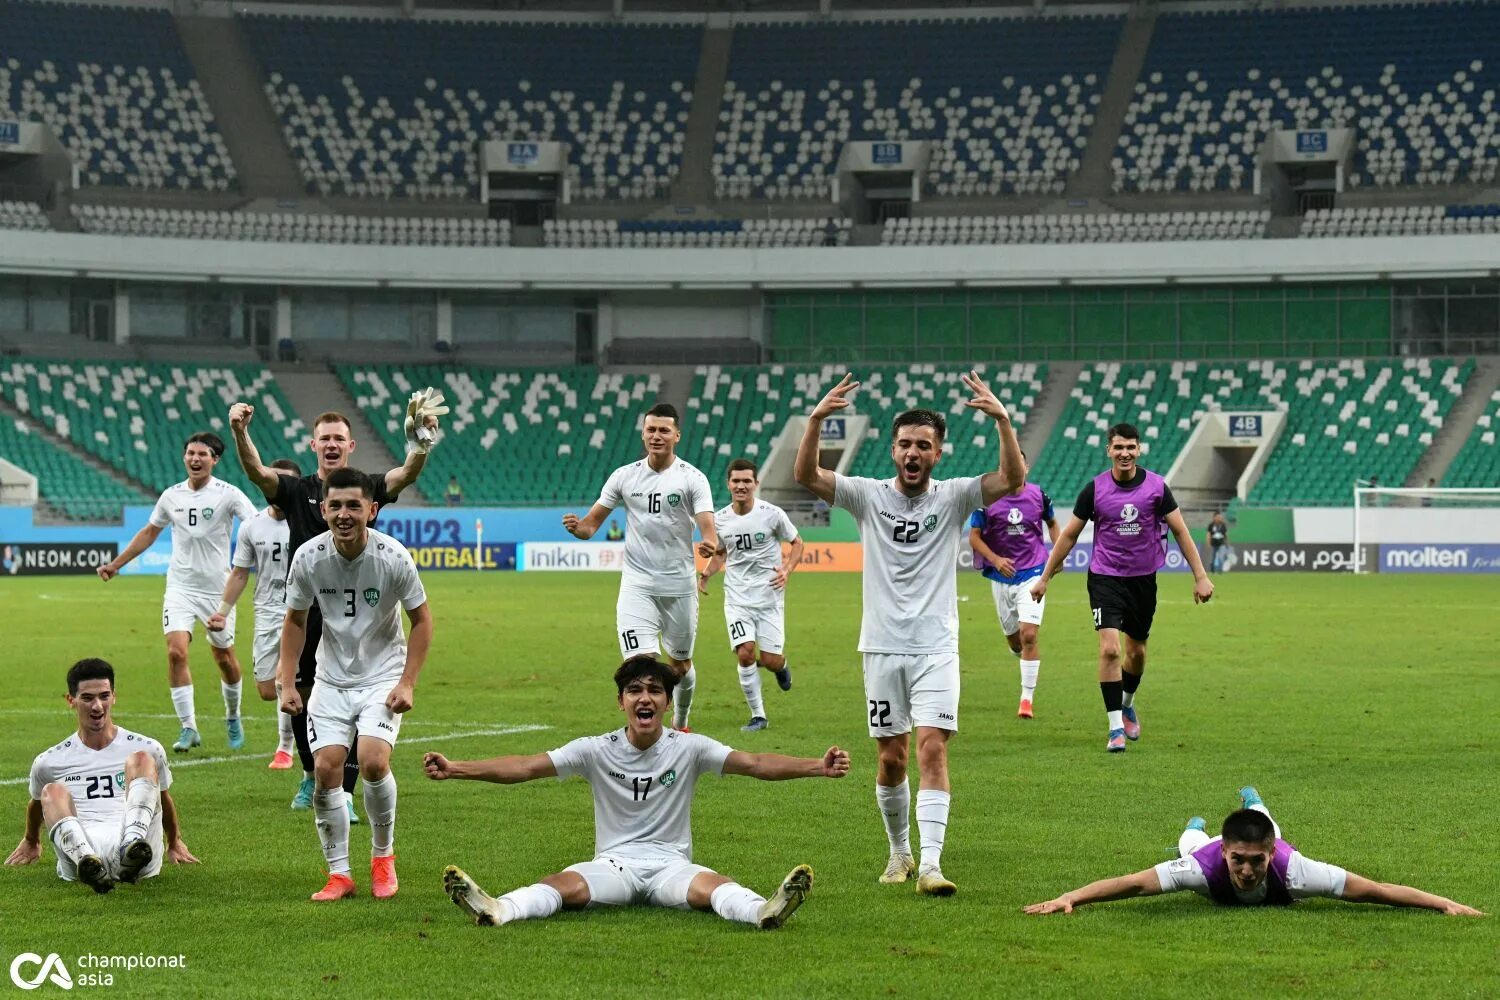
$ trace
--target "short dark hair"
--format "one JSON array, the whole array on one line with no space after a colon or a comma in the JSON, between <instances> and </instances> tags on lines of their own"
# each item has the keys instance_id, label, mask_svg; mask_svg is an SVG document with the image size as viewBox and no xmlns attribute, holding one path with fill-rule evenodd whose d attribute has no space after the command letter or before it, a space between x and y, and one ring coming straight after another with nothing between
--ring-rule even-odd
<instances>
[{"instance_id":1,"label":"short dark hair","mask_svg":"<svg viewBox=\"0 0 1500 1000\"><path fill-rule=\"evenodd\" d=\"M642 655L628 659L622 663L614 675L618 695L623 695L624 690L631 682L651 676L660 682L670 700L679 678L672 668L651 655Z\"/></svg>"},{"instance_id":2,"label":"short dark hair","mask_svg":"<svg viewBox=\"0 0 1500 1000\"><path fill-rule=\"evenodd\" d=\"M344 467L330 472L325 482L324 494L335 489L359 488L367 499L373 500L375 493L374 484L371 478L360 470L350 467Z\"/></svg>"},{"instance_id":3,"label":"short dark hair","mask_svg":"<svg viewBox=\"0 0 1500 1000\"><path fill-rule=\"evenodd\" d=\"M313 432L316 433L316 428L320 425L326 423L343 423L352 437L352 425L347 416L337 411L325 411L317 416L314 420L312 426Z\"/></svg>"},{"instance_id":4,"label":"short dark hair","mask_svg":"<svg viewBox=\"0 0 1500 1000\"><path fill-rule=\"evenodd\" d=\"M931 427L935 430L940 444L946 437L946 421L944 417L934 410L923 408L915 408L900 414L894 419L892 426L892 440L899 435L899 429L905 426L926 426Z\"/></svg>"},{"instance_id":5,"label":"short dark hair","mask_svg":"<svg viewBox=\"0 0 1500 1000\"><path fill-rule=\"evenodd\" d=\"M274 461L271 465L272 468L287 472L296 477L300 478L301 474L299 465L294 461L288 458L282 458Z\"/></svg>"},{"instance_id":6,"label":"short dark hair","mask_svg":"<svg viewBox=\"0 0 1500 1000\"><path fill-rule=\"evenodd\" d=\"M758 479L758 466L752 460L745 458L738 458L731 462L726 471L726 479L736 471L749 471L754 478Z\"/></svg>"},{"instance_id":7,"label":"short dark hair","mask_svg":"<svg viewBox=\"0 0 1500 1000\"><path fill-rule=\"evenodd\" d=\"M1134 424L1127 422L1120 422L1109 427L1106 440L1109 441L1116 437L1139 442L1140 438L1139 430Z\"/></svg>"},{"instance_id":8,"label":"short dark hair","mask_svg":"<svg viewBox=\"0 0 1500 1000\"><path fill-rule=\"evenodd\" d=\"M225 445L221 437L212 432L199 432L190 436L184 444L184 451L190 445L195 443L202 444L208 447L216 459L222 457L225 450Z\"/></svg>"},{"instance_id":9,"label":"short dark hair","mask_svg":"<svg viewBox=\"0 0 1500 1000\"><path fill-rule=\"evenodd\" d=\"M681 423L678 411L675 406L669 403L659 402L650 407L645 413L645 417L662 417L671 419L680 428Z\"/></svg>"},{"instance_id":10,"label":"short dark hair","mask_svg":"<svg viewBox=\"0 0 1500 1000\"><path fill-rule=\"evenodd\" d=\"M1241 809L1228 815L1223 822L1221 833L1223 842L1262 844L1274 839L1275 827L1270 817L1265 813L1252 809Z\"/></svg>"},{"instance_id":11,"label":"short dark hair","mask_svg":"<svg viewBox=\"0 0 1500 1000\"><path fill-rule=\"evenodd\" d=\"M100 658L85 658L79 660L71 666L66 677L69 695L76 696L81 683L90 680L108 680L112 692L115 686L115 673L111 664Z\"/></svg>"}]
</instances>

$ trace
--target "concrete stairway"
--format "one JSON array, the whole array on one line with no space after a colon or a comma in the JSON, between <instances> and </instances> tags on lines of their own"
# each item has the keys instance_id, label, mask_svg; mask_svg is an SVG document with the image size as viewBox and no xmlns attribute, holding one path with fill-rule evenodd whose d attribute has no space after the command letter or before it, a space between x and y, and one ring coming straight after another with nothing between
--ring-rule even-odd
<instances>
[{"instance_id":1,"label":"concrete stairway","mask_svg":"<svg viewBox=\"0 0 1500 1000\"><path fill-rule=\"evenodd\" d=\"M175 16L175 25L230 153L242 193L249 197L296 198L303 194L304 182L282 135L278 121L265 95L260 71L234 17Z\"/></svg>"},{"instance_id":2,"label":"concrete stairway","mask_svg":"<svg viewBox=\"0 0 1500 1000\"><path fill-rule=\"evenodd\" d=\"M1105 198L1111 191L1113 177L1110 164L1124 125L1124 119L1134 95L1134 87L1143 68L1154 28L1156 13L1154 6L1138 8L1126 21L1079 169L1069 180L1065 192L1068 198Z\"/></svg>"},{"instance_id":3,"label":"concrete stairway","mask_svg":"<svg viewBox=\"0 0 1500 1000\"><path fill-rule=\"evenodd\" d=\"M714 189L712 162L718 118L728 71L732 32L725 18L711 16L704 31L689 117L686 124L684 145L679 175L671 190L671 200L676 204L704 205L712 200Z\"/></svg>"},{"instance_id":4,"label":"concrete stairway","mask_svg":"<svg viewBox=\"0 0 1500 1000\"><path fill-rule=\"evenodd\" d=\"M1050 438L1067 404L1070 392L1077 383L1083 364L1078 362L1049 362L1047 379L1020 432L1020 444L1032 463L1036 462L1042 449Z\"/></svg>"},{"instance_id":5,"label":"concrete stairway","mask_svg":"<svg viewBox=\"0 0 1500 1000\"><path fill-rule=\"evenodd\" d=\"M1483 414L1495 390L1500 387L1500 361L1492 359L1480 359L1465 385L1463 393L1447 414L1443 426L1436 434L1432 443L1402 485L1409 487L1424 487L1429 477L1441 481L1471 433L1479 416Z\"/></svg>"}]
</instances>

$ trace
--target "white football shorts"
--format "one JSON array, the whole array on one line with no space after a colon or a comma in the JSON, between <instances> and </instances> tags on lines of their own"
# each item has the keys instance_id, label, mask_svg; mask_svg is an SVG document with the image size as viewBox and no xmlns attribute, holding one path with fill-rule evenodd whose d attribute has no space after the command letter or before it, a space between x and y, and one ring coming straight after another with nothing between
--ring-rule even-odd
<instances>
[{"instance_id":1,"label":"white football shorts","mask_svg":"<svg viewBox=\"0 0 1500 1000\"><path fill-rule=\"evenodd\" d=\"M1036 578L1031 578L1019 583L1009 584L994 580L990 581L997 614L1004 634L1010 636L1017 633L1021 624L1041 625L1044 613L1045 595L1040 602L1031 597L1030 589Z\"/></svg>"},{"instance_id":2,"label":"white football shorts","mask_svg":"<svg viewBox=\"0 0 1500 1000\"><path fill-rule=\"evenodd\" d=\"M377 738L395 746L403 715L389 711L384 702L397 682L393 680L369 687L346 689L315 682L306 706L309 743L313 753L325 746L353 747L356 736Z\"/></svg>"},{"instance_id":3,"label":"white football shorts","mask_svg":"<svg viewBox=\"0 0 1500 1000\"><path fill-rule=\"evenodd\" d=\"M257 624L253 644L253 674L256 682L274 681L278 661L281 638L281 619L274 620L269 628L263 629L259 627L259 616L257 616Z\"/></svg>"},{"instance_id":4,"label":"white football shorts","mask_svg":"<svg viewBox=\"0 0 1500 1000\"><path fill-rule=\"evenodd\" d=\"M782 654L785 645L784 606L746 607L727 604L723 607L731 649L748 642L755 644L762 653Z\"/></svg>"},{"instance_id":5,"label":"white football shorts","mask_svg":"<svg viewBox=\"0 0 1500 1000\"><path fill-rule=\"evenodd\" d=\"M125 820L123 812L118 822L104 822L82 823L85 835L99 858L104 862L106 870L112 879L118 875L120 860L120 849L124 844L124 830ZM162 839L158 837L151 841L153 856L151 863L140 873L140 879L154 877L160 873L164 855ZM78 881L77 867L72 860L57 851L56 870L59 878L69 881Z\"/></svg>"},{"instance_id":6,"label":"white football shorts","mask_svg":"<svg viewBox=\"0 0 1500 1000\"><path fill-rule=\"evenodd\" d=\"M601 855L593 860L569 866L566 870L580 874L589 886L590 906L617 906L640 904L688 910L688 891L692 881L699 873L712 872L709 868L679 858L648 860Z\"/></svg>"},{"instance_id":7,"label":"white football shorts","mask_svg":"<svg viewBox=\"0 0 1500 1000\"><path fill-rule=\"evenodd\" d=\"M698 605L696 593L677 596L654 595L622 587L617 600L617 634L622 658L651 654L663 654L675 660L689 660L692 655L697 631Z\"/></svg>"},{"instance_id":8,"label":"white football shorts","mask_svg":"<svg viewBox=\"0 0 1500 1000\"><path fill-rule=\"evenodd\" d=\"M217 612L220 601L219 595L203 595L170 590L164 594L163 613L163 634L182 632L192 633L196 622L205 622ZM227 616L225 629L218 632L204 630L210 644L222 650L234 646L237 609L231 608Z\"/></svg>"},{"instance_id":9,"label":"white football shorts","mask_svg":"<svg viewBox=\"0 0 1500 1000\"><path fill-rule=\"evenodd\" d=\"M960 686L958 653L953 652L915 654L862 653L865 695L867 703L869 735L874 738L901 735L919 726L954 731L958 730L958 710Z\"/></svg>"}]
</instances>

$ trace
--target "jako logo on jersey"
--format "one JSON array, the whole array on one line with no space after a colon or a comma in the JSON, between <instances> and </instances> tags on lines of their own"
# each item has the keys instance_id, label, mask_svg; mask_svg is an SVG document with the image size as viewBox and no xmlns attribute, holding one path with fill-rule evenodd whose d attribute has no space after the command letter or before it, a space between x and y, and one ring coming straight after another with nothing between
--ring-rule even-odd
<instances>
[{"instance_id":1,"label":"jako logo on jersey","mask_svg":"<svg viewBox=\"0 0 1500 1000\"><path fill-rule=\"evenodd\" d=\"M669 787L678 779L674 768L669 770L662 774L658 780L659 785L663 787Z\"/></svg>"},{"instance_id":2,"label":"jako logo on jersey","mask_svg":"<svg viewBox=\"0 0 1500 1000\"><path fill-rule=\"evenodd\" d=\"M369 606L374 607L378 604L381 595L379 589L375 588L366 588L363 593L364 598Z\"/></svg>"},{"instance_id":3,"label":"jako logo on jersey","mask_svg":"<svg viewBox=\"0 0 1500 1000\"><path fill-rule=\"evenodd\" d=\"M1129 523L1135 522L1139 515L1138 509L1134 504L1128 503L1123 506L1121 513L1121 518L1124 522Z\"/></svg>"},{"instance_id":4,"label":"jako logo on jersey","mask_svg":"<svg viewBox=\"0 0 1500 1000\"><path fill-rule=\"evenodd\" d=\"M205 521L211 520L214 513L214 507L205 507L202 511L202 516Z\"/></svg>"},{"instance_id":5,"label":"jako logo on jersey","mask_svg":"<svg viewBox=\"0 0 1500 1000\"><path fill-rule=\"evenodd\" d=\"M667 495L668 504L673 507L679 506L681 502L681 498L680 494L672 493Z\"/></svg>"},{"instance_id":6,"label":"jako logo on jersey","mask_svg":"<svg viewBox=\"0 0 1500 1000\"><path fill-rule=\"evenodd\" d=\"M10 976L14 984L20 989L30 991L38 988L50 977L53 984L65 990L71 990L74 985L70 974L58 954L52 952L44 959L38 954L26 952L17 955L10 965ZM41 966L34 979L28 980L22 977L21 968L24 964Z\"/></svg>"},{"instance_id":7,"label":"jako logo on jersey","mask_svg":"<svg viewBox=\"0 0 1500 1000\"><path fill-rule=\"evenodd\" d=\"M924 530L931 531L936 528L938 521L937 515L930 515L924 520L923 524Z\"/></svg>"},{"instance_id":8,"label":"jako logo on jersey","mask_svg":"<svg viewBox=\"0 0 1500 1000\"><path fill-rule=\"evenodd\" d=\"M1007 521L1013 525L1019 525L1023 520L1024 516L1021 510L1017 508L1011 508L1007 515Z\"/></svg>"}]
</instances>

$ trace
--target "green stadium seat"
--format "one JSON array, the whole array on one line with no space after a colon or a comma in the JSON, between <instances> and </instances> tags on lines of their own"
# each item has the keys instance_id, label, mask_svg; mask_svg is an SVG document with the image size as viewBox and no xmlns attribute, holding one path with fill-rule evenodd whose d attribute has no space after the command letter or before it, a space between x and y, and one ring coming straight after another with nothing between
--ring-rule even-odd
<instances>
[{"instance_id":1,"label":"green stadium seat","mask_svg":"<svg viewBox=\"0 0 1500 1000\"><path fill-rule=\"evenodd\" d=\"M27 419L0 418L0 457L37 477L40 497L47 505L69 519L82 520L117 520L124 505L154 502L154 498L130 489L56 445L41 432L40 428Z\"/></svg>"},{"instance_id":2,"label":"green stadium seat","mask_svg":"<svg viewBox=\"0 0 1500 1000\"><path fill-rule=\"evenodd\" d=\"M1500 488L1500 446L1497 442L1497 432L1500 428L1500 390L1496 390L1445 474L1440 485L1459 488Z\"/></svg>"}]
</instances>

